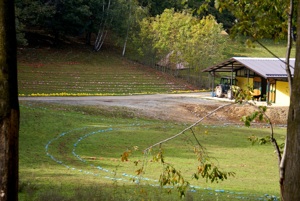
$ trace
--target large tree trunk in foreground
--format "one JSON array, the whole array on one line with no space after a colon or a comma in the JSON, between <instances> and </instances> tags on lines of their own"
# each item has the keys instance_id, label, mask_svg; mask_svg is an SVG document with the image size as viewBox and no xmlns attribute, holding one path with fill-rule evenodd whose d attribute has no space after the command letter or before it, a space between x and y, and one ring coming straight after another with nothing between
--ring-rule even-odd
<instances>
[{"instance_id":1,"label":"large tree trunk in foreground","mask_svg":"<svg viewBox=\"0 0 300 201\"><path fill-rule=\"evenodd\" d=\"M286 144L286 152L285 156L286 158L284 166L285 171L283 181L283 201L296 201L300 200L300 28L299 30L300 24L300 1L298 1L297 11L298 9L297 22L298 27L297 32L296 57L295 69L292 90L288 119L287 137Z\"/></svg>"},{"instance_id":2,"label":"large tree trunk in foreground","mask_svg":"<svg viewBox=\"0 0 300 201\"><path fill-rule=\"evenodd\" d=\"M14 201L18 200L18 143L19 121L19 106L18 101L17 78L16 46L15 20L14 9L14 0L0 0L0 201Z\"/></svg>"}]
</instances>

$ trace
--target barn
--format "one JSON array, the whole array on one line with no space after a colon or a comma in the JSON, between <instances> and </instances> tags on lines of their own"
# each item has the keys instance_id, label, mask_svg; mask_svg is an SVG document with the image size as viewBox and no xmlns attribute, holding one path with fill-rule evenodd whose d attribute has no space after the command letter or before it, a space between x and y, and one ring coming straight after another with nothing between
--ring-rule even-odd
<instances>
[{"instance_id":1,"label":"barn","mask_svg":"<svg viewBox=\"0 0 300 201\"><path fill-rule=\"evenodd\" d=\"M231 75L231 78L237 80L237 84L240 88L245 89L249 85L260 92L260 100L287 106L290 104L290 99L289 88L286 70L285 71L286 64L284 58L262 58L240 57L233 57L229 59L220 63L207 68L201 72L209 72L212 77L213 83L215 79L216 72L226 72ZM289 63L292 76L294 72L295 59L291 58Z\"/></svg>"}]
</instances>

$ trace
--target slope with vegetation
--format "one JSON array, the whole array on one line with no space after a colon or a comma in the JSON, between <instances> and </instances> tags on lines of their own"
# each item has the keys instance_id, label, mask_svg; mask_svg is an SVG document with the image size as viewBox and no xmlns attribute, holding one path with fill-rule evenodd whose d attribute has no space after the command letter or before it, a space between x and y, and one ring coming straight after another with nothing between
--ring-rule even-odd
<instances>
[{"instance_id":1,"label":"slope with vegetation","mask_svg":"<svg viewBox=\"0 0 300 201\"><path fill-rule=\"evenodd\" d=\"M209 88L208 75L205 73L202 74L190 72L189 76L198 79L202 76L206 81L200 89L194 82L181 79L187 77L187 71L183 71L178 74L181 78L176 78L171 74L165 73L150 67L122 57L118 53L118 49L113 48L113 44L107 43L101 52L94 52L90 46L86 46L80 42L80 37L59 48L51 46L51 38L40 35L34 35L40 42L39 46L33 43L28 47L18 49L18 64L19 94L22 96L44 96L48 95L57 96L116 95L164 93L193 92ZM259 46L252 48L246 48L244 44L237 40L233 41L229 41L226 50L228 57L237 56L270 57L270 54L264 49ZM270 40L264 40L270 50L283 57L285 49L285 42L274 42Z\"/></svg>"},{"instance_id":2,"label":"slope with vegetation","mask_svg":"<svg viewBox=\"0 0 300 201\"><path fill-rule=\"evenodd\" d=\"M26 96L31 95L54 95L58 96L71 95L118 95L141 94L166 93L172 93L197 90L197 88L180 79L176 79L170 75L157 71L153 69L125 59L118 56L112 51L109 50L96 53L87 48L80 46L73 45L65 49L41 48L27 48L19 50L19 93Z\"/></svg>"}]
</instances>

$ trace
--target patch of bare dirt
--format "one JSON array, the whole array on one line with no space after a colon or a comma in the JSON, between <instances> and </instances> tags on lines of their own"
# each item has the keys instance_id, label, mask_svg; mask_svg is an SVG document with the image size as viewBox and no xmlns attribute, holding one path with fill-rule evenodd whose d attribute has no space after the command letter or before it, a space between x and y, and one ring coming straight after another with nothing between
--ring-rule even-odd
<instances>
[{"instance_id":1,"label":"patch of bare dirt","mask_svg":"<svg viewBox=\"0 0 300 201\"><path fill-rule=\"evenodd\" d=\"M257 108L252 106L246 105L230 105L232 106L225 107L219 110L210 116L205 119L204 122L209 123L241 123L241 117L249 115L258 110L257 109ZM287 123L288 107L268 107L266 114L271 120L273 124L282 125L286 125ZM218 105L185 105L184 108L189 111L195 116L199 119L210 113L210 112L219 107ZM256 121L256 123L261 123L258 121Z\"/></svg>"}]
</instances>

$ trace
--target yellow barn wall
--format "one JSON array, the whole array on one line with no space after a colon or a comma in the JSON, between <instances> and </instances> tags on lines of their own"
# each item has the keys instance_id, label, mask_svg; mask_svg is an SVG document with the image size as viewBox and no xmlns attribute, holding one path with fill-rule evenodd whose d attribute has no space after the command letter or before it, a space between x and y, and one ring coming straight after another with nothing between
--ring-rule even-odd
<instances>
[{"instance_id":1,"label":"yellow barn wall","mask_svg":"<svg viewBox=\"0 0 300 201\"><path fill-rule=\"evenodd\" d=\"M289 106L290 102L289 89L288 82L278 81L276 83L276 95L275 104Z\"/></svg>"},{"instance_id":2,"label":"yellow barn wall","mask_svg":"<svg viewBox=\"0 0 300 201\"><path fill-rule=\"evenodd\" d=\"M238 77L236 77L237 81L238 81L237 84L241 89L246 90L248 85L250 84L252 87L253 83L253 78ZM249 79L249 84L248 82Z\"/></svg>"}]
</instances>

